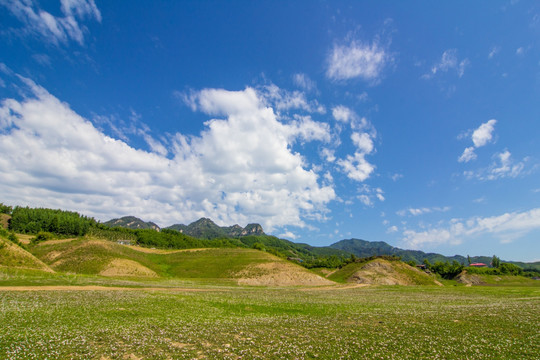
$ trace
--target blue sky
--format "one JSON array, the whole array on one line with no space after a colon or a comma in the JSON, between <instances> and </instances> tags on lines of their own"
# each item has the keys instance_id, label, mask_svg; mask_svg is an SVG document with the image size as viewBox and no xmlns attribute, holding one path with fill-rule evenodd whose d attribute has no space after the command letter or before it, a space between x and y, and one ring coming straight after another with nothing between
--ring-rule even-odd
<instances>
[{"instance_id":1,"label":"blue sky","mask_svg":"<svg viewBox=\"0 0 540 360\"><path fill-rule=\"evenodd\" d=\"M409 2L319 1L278 2L274 1L118 1L66 0L58 1L0 0L0 201L7 204L51 207L78 211L102 221L130 214L164 226L210 217L220 225L260 223L268 233L299 242L323 246L348 237L385 241L395 246L451 255L497 255L506 260L540 261L540 4L536 1L413 1Z\"/></svg>"}]
</instances>

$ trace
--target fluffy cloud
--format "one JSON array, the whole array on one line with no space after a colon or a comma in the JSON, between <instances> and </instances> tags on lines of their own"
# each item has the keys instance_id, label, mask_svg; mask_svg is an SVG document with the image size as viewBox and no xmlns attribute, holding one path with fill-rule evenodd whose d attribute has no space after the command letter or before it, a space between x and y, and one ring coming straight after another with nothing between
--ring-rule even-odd
<instances>
[{"instance_id":1,"label":"fluffy cloud","mask_svg":"<svg viewBox=\"0 0 540 360\"><path fill-rule=\"evenodd\" d=\"M472 137L473 143L476 148L483 146L492 141L493 135L494 127L497 121L494 119L492 119L487 122L483 124L473 132Z\"/></svg>"},{"instance_id":2,"label":"fluffy cloud","mask_svg":"<svg viewBox=\"0 0 540 360\"><path fill-rule=\"evenodd\" d=\"M391 60L391 57L385 49L375 40L370 44L366 44L352 39L348 44L334 46L327 60L328 66L326 74L329 79L336 80L346 80L354 78L360 78L367 81L374 82L378 82L385 67Z\"/></svg>"},{"instance_id":3,"label":"fluffy cloud","mask_svg":"<svg viewBox=\"0 0 540 360\"><path fill-rule=\"evenodd\" d=\"M477 148L484 146L489 143L493 141L493 134L495 125L497 122L494 118L485 123L481 124L478 128L473 131L471 138L473 142L474 146L466 148L462 154L458 159L459 162L468 162L477 158L477 156L474 151Z\"/></svg>"},{"instance_id":4,"label":"fluffy cloud","mask_svg":"<svg viewBox=\"0 0 540 360\"><path fill-rule=\"evenodd\" d=\"M449 49L444 51L442 55L440 60L432 66L430 72L422 76L423 78L428 79L432 78L438 73L443 72L447 72L451 70L456 71L457 75L461 78L464 74L466 68L471 62L466 58L460 61L457 56L457 49Z\"/></svg>"},{"instance_id":5,"label":"fluffy cloud","mask_svg":"<svg viewBox=\"0 0 540 360\"><path fill-rule=\"evenodd\" d=\"M362 182L369 178L369 177L375 169L375 166L366 161L365 157L365 153L359 152L355 152L354 155L349 155L344 159L339 159L337 163L347 175L351 179L357 181Z\"/></svg>"},{"instance_id":6,"label":"fluffy cloud","mask_svg":"<svg viewBox=\"0 0 540 360\"><path fill-rule=\"evenodd\" d=\"M409 246L413 248L418 248L428 245L435 246L445 244L458 244L475 237L489 234L497 236L501 242L510 242L534 230L540 229L540 208L536 208L528 211L507 213L502 215L490 217L476 217L465 220L452 219L446 227L434 228L424 231L419 232L411 230L405 230L403 241Z\"/></svg>"},{"instance_id":7,"label":"fluffy cloud","mask_svg":"<svg viewBox=\"0 0 540 360\"><path fill-rule=\"evenodd\" d=\"M201 135L189 137L177 133L168 139L169 149L143 132L152 152L132 148L125 142L106 135L44 89L28 80L24 80L32 93L22 100L4 99L0 108L0 172L4 175L0 187L5 202L79 210L85 214L105 220L111 217L131 214L166 225L179 222L187 223L203 216L210 217L222 224L259 222L268 230L285 225L304 226L305 219L323 217L326 211L326 204L336 196L332 187L320 185L318 175L307 167L305 159L298 153L291 150L295 140L310 141L327 139L327 125L305 118L286 123L280 122L274 112L253 88L237 92L215 89L207 89L191 94L190 99L193 108L222 118L208 120Z\"/></svg>"},{"instance_id":8,"label":"fluffy cloud","mask_svg":"<svg viewBox=\"0 0 540 360\"><path fill-rule=\"evenodd\" d=\"M56 45L73 40L82 45L84 42L84 33L87 29L79 23L79 20L94 19L101 23L101 13L95 4L94 0L61 0L61 10L64 16L62 17L53 16L48 12L40 9L38 4L30 0L16 0L6 2L2 1L0 4L6 7L24 26L22 30L22 34L36 34Z\"/></svg>"}]
</instances>

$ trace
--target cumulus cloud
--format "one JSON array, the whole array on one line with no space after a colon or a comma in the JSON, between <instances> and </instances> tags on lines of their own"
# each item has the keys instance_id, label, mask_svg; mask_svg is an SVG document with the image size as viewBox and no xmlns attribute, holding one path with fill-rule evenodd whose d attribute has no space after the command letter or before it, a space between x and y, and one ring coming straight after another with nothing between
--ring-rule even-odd
<instances>
[{"instance_id":1,"label":"cumulus cloud","mask_svg":"<svg viewBox=\"0 0 540 360\"><path fill-rule=\"evenodd\" d=\"M70 39L82 45L84 42L84 34L88 29L79 22L82 20L91 19L101 22L101 13L95 4L94 0L61 0L61 11L64 17L54 16L40 8L36 2L29 0L14 0L12 1L0 2L6 8L24 25L19 34L26 35L37 35L55 45L66 44Z\"/></svg>"},{"instance_id":2,"label":"cumulus cloud","mask_svg":"<svg viewBox=\"0 0 540 360\"><path fill-rule=\"evenodd\" d=\"M379 44L379 42L376 38L371 44L361 42L357 40L352 40L345 44L341 45L335 44L327 59L328 66L326 74L329 79L336 80L347 80L355 78L360 78L369 82L376 83L380 80L383 70L392 59L387 50Z\"/></svg>"},{"instance_id":3,"label":"cumulus cloud","mask_svg":"<svg viewBox=\"0 0 540 360\"><path fill-rule=\"evenodd\" d=\"M451 71L449 70L455 71L460 78L464 75L465 69L469 66L470 62L467 58L460 60L458 58L456 49L449 49L444 51L442 55L440 60L432 66L429 73L423 75L422 78L429 79L433 77L438 73Z\"/></svg>"},{"instance_id":4,"label":"cumulus cloud","mask_svg":"<svg viewBox=\"0 0 540 360\"><path fill-rule=\"evenodd\" d=\"M487 235L493 235L499 238L500 242L504 243L513 241L520 237L525 235L531 231L540 229L540 208L536 208L527 211L506 213L498 216L488 217L475 217L465 220L453 219L444 227L433 228L423 231L405 230L403 241L409 246L416 249L426 245L436 246L446 244L455 245L473 239L478 236Z\"/></svg>"},{"instance_id":5,"label":"cumulus cloud","mask_svg":"<svg viewBox=\"0 0 540 360\"><path fill-rule=\"evenodd\" d=\"M104 220L113 217L131 214L166 225L179 222L186 223L203 216L209 217L221 224L260 222L268 231L284 225L305 226L305 219L322 218L327 210L326 205L336 197L332 186L320 184L319 176L309 168L301 154L291 151L292 144L299 139L303 141L325 140L327 127L310 119L302 119L287 123L280 122L272 108L265 105L265 100L252 88L237 92L218 89L207 89L191 94L193 107L207 114L223 117L208 120L200 136L172 135L165 144L146 136L152 152L136 149L125 142L106 135L60 100L29 80L24 79L31 94L22 99L3 99L0 109L0 171L3 175L0 190L5 202L79 210L85 214Z\"/></svg>"},{"instance_id":6,"label":"cumulus cloud","mask_svg":"<svg viewBox=\"0 0 540 360\"><path fill-rule=\"evenodd\" d=\"M337 163L347 175L351 179L357 181L362 182L369 178L369 177L375 169L374 165L369 163L365 158L365 153L359 152L355 152L354 155L349 155L344 159L339 159Z\"/></svg>"},{"instance_id":7,"label":"cumulus cloud","mask_svg":"<svg viewBox=\"0 0 540 360\"><path fill-rule=\"evenodd\" d=\"M354 155L347 155L346 158L337 160L337 163L350 179L361 182L366 180L371 175L375 168L375 166L366 160L365 156L371 154L374 150L373 140L376 135L376 131L366 118L361 118L351 109L343 105L339 105L332 108L332 116L339 122L349 124L352 131L351 136L351 140L356 149Z\"/></svg>"},{"instance_id":8,"label":"cumulus cloud","mask_svg":"<svg viewBox=\"0 0 540 360\"><path fill-rule=\"evenodd\" d=\"M481 124L478 128L473 131L471 137L474 146L467 147L462 154L458 159L459 162L468 162L477 158L477 156L474 151L477 148L484 146L489 143L493 141L493 134L495 125L498 121L494 119L491 119L485 123Z\"/></svg>"}]
</instances>

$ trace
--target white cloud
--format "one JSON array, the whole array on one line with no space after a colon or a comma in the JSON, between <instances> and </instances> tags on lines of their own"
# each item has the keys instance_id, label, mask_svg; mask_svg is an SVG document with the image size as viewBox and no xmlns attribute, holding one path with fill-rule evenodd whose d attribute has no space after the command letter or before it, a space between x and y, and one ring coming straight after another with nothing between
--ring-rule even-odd
<instances>
[{"instance_id":1,"label":"white cloud","mask_svg":"<svg viewBox=\"0 0 540 360\"><path fill-rule=\"evenodd\" d=\"M340 105L335 107L332 110L332 114L334 118L338 121L345 123L350 123L353 119L357 118L357 116L355 112L346 106Z\"/></svg>"},{"instance_id":2,"label":"white cloud","mask_svg":"<svg viewBox=\"0 0 540 360\"><path fill-rule=\"evenodd\" d=\"M441 57L440 61L433 65L429 73L423 75L422 78L429 79L433 77L438 73L443 72L447 72L451 70L454 70L460 78L464 75L465 69L470 65L470 61L466 58L460 61L457 56L457 49L449 49L444 51Z\"/></svg>"},{"instance_id":3,"label":"white cloud","mask_svg":"<svg viewBox=\"0 0 540 360\"><path fill-rule=\"evenodd\" d=\"M354 155L347 155L346 159L339 159L337 163L347 175L350 179L361 182L366 180L372 173L376 167L365 160L365 153L359 152L355 152Z\"/></svg>"},{"instance_id":4,"label":"white cloud","mask_svg":"<svg viewBox=\"0 0 540 360\"><path fill-rule=\"evenodd\" d=\"M369 134L365 133L363 133L353 132L351 135L351 139L353 143L358 149L361 153L369 154L373 151L374 147L373 142Z\"/></svg>"},{"instance_id":5,"label":"white cloud","mask_svg":"<svg viewBox=\"0 0 540 360\"><path fill-rule=\"evenodd\" d=\"M290 239L294 240L298 237L295 234L290 231L287 231L279 235L280 238Z\"/></svg>"},{"instance_id":6,"label":"white cloud","mask_svg":"<svg viewBox=\"0 0 540 360\"><path fill-rule=\"evenodd\" d=\"M444 207L433 207L429 208L425 207L421 208L409 208L402 210L397 211L396 214L400 216L404 216L408 215L413 216L417 216L429 213L438 212L446 212L450 210L450 207L446 206Z\"/></svg>"},{"instance_id":7,"label":"white cloud","mask_svg":"<svg viewBox=\"0 0 540 360\"><path fill-rule=\"evenodd\" d=\"M373 152L374 148L373 139L376 135L376 131L366 118L361 118L351 109L342 105L332 108L332 115L338 122L349 123L352 130L351 137L352 142L356 148L354 155L349 155L344 159L339 159L337 163L350 179L358 181L363 181L367 179L375 169L375 166L369 163L364 157ZM366 130L369 132L358 132L361 130Z\"/></svg>"},{"instance_id":8,"label":"white cloud","mask_svg":"<svg viewBox=\"0 0 540 360\"><path fill-rule=\"evenodd\" d=\"M335 155L335 151L331 149L326 148L322 148L320 152L320 155L328 162L334 162L336 159Z\"/></svg>"},{"instance_id":9,"label":"white cloud","mask_svg":"<svg viewBox=\"0 0 540 360\"><path fill-rule=\"evenodd\" d=\"M8 2L1 2L0 4L6 7L24 26L22 29L22 35L26 35L30 34L37 35L56 45L61 43L66 44L69 40L73 40L82 45L84 42L84 33L87 31L86 27L80 24L78 20L93 19L101 23L101 13L95 4L94 0L61 0L61 7L63 17L53 16L48 12L41 9L35 2L28 0L15 0Z\"/></svg>"},{"instance_id":10,"label":"white cloud","mask_svg":"<svg viewBox=\"0 0 540 360\"><path fill-rule=\"evenodd\" d=\"M257 92L260 98L265 101L266 105L271 107L278 111L285 111L297 109L300 109L310 113L317 113L322 114L326 113L326 109L320 104L316 100L308 101L304 92L298 91L290 91L280 88L273 84L272 84L259 88Z\"/></svg>"},{"instance_id":11,"label":"white cloud","mask_svg":"<svg viewBox=\"0 0 540 360\"><path fill-rule=\"evenodd\" d=\"M236 92L208 89L192 93L192 103L195 108L212 115L219 115L225 118L209 120L200 136L187 137L181 134L174 135L165 143L152 139L144 129L142 133L154 152L149 152L133 148L123 141L107 136L44 89L23 78L32 93L22 100L4 99L0 107L0 170L3 175L0 190L6 203L78 210L85 214L102 220L130 214L165 225L189 222L203 216L209 217L221 224L260 222L268 232L274 228L287 225L305 226L305 219L325 217L326 204L337 197L331 185L320 185L318 176L314 171L306 169L305 159L298 153L291 150L292 144L299 139L306 141L325 139L326 127L308 119L299 120L286 124L279 121L272 108L265 106L265 101L251 88Z\"/></svg>"},{"instance_id":12,"label":"white cloud","mask_svg":"<svg viewBox=\"0 0 540 360\"><path fill-rule=\"evenodd\" d=\"M310 79L308 75L302 73L298 73L293 75L293 81L295 85L309 92L315 91L317 90L317 86L315 82L311 79Z\"/></svg>"},{"instance_id":13,"label":"white cloud","mask_svg":"<svg viewBox=\"0 0 540 360\"><path fill-rule=\"evenodd\" d=\"M474 146L466 148L462 154L458 159L459 162L468 162L477 158L477 156L474 151L477 148L484 146L489 143L493 141L493 134L495 125L498 121L494 119L491 119L485 123L481 124L478 128L473 131L471 137ZM468 135L460 135L458 138L468 137ZM470 132L465 133L470 135Z\"/></svg>"},{"instance_id":14,"label":"white cloud","mask_svg":"<svg viewBox=\"0 0 540 360\"><path fill-rule=\"evenodd\" d=\"M372 200L371 199L368 195L362 194L364 195L359 195L358 198L364 205L368 206L372 206L373 204Z\"/></svg>"},{"instance_id":15,"label":"white cloud","mask_svg":"<svg viewBox=\"0 0 540 360\"><path fill-rule=\"evenodd\" d=\"M392 60L386 49L382 47L376 38L371 44L367 44L354 40L344 45L335 44L327 60L328 66L326 74L329 79L336 80L346 80L354 78L358 78L375 83L379 81L383 70L388 63Z\"/></svg>"},{"instance_id":16,"label":"white cloud","mask_svg":"<svg viewBox=\"0 0 540 360\"><path fill-rule=\"evenodd\" d=\"M501 49L500 46L493 46L490 51L488 55L488 58L491 59L500 52Z\"/></svg>"},{"instance_id":17,"label":"white cloud","mask_svg":"<svg viewBox=\"0 0 540 360\"><path fill-rule=\"evenodd\" d=\"M463 153L458 159L459 162L468 162L477 158L477 156L474 151L475 149L475 147L467 147L464 151Z\"/></svg>"},{"instance_id":18,"label":"white cloud","mask_svg":"<svg viewBox=\"0 0 540 360\"><path fill-rule=\"evenodd\" d=\"M454 245L471 240L478 236L487 235L493 235L499 238L500 242L504 243L513 241L525 235L530 231L540 229L540 208L536 208L528 211L507 213L498 216L488 217L475 217L465 220L452 219L446 227L433 228L423 231L405 230L403 241L409 246L413 248L419 248L426 245L436 246L446 244Z\"/></svg>"},{"instance_id":19,"label":"white cloud","mask_svg":"<svg viewBox=\"0 0 540 360\"><path fill-rule=\"evenodd\" d=\"M368 206L373 206L376 200L378 200L382 202L385 201L384 192L381 188L373 188L365 184L363 184L358 190L361 194L356 197L365 205Z\"/></svg>"},{"instance_id":20,"label":"white cloud","mask_svg":"<svg viewBox=\"0 0 540 360\"><path fill-rule=\"evenodd\" d=\"M480 180L496 180L502 178L507 178L509 177L514 178L522 175L525 171L525 163L529 160L525 157L522 161L516 162L512 159L511 154L508 150L506 150L500 153L496 153L493 157L492 163L486 168L475 171L468 171L464 172L464 175L469 178L476 178Z\"/></svg>"},{"instance_id":21,"label":"white cloud","mask_svg":"<svg viewBox=\"0 0 540 360\"><path fill-rule=\"evenodd\" d=\"M398 230L397 226L394 225L394 226L389 227L386 232L390 234L393 233L398 232Z\"/></svg>"},{"instance_id":22,"label":"white cloud","mask_svg":"<svg viewBox=\"0 0 540 360\"><path fill-rule=\"evenodd\" d=\"M472 133L472 139L474 144L476 148L483 146L492 141L493 135L494 127L497 121L494 119L492 119L487 122L483 124L477 129Z\"/></svg>"}]
</instances>

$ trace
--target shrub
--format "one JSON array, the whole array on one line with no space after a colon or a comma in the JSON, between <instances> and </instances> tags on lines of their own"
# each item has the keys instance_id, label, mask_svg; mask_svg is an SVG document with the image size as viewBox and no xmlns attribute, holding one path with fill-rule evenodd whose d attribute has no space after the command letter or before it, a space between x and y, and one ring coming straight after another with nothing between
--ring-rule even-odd
<instances>
[{"instance_id":1,"label":"shrub","mask_svg":"<svg viewBox=\"0 0 540 360\"><path fill-rule=\"evenodd\" d=\"M54 236L54 235L48 232L40 231L35 237L31 239L31 243L34 244L36 244L40 242L49 240L53 238Z\"/></svg>"},{"instance_id":2,"label":"shrub","mask_svg":"<svg viewBox=\"0 0 540 360\"><path fill-rule=\"evenodd\" d=\"M257 242L252 245L252 248L257 250L266 251L264 244L260 243L261 242Z\"/></svg>"}]
</instances>

